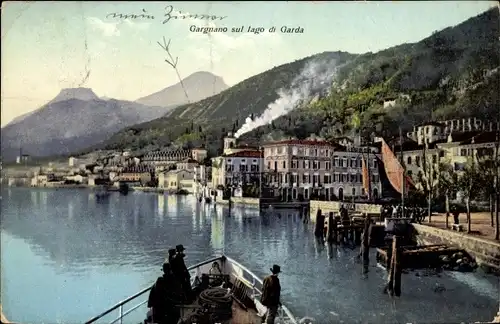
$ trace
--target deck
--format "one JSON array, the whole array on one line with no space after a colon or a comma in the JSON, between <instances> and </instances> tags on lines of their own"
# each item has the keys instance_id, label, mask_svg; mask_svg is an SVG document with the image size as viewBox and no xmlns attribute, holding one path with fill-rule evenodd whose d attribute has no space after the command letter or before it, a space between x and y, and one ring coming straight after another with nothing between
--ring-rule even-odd
<instances>
[{"instance_id":1,"label":"deck","mask_svg":"<svg viewBox=\"0 0 500 324\"><path fill-rule=\"evenodd\" d=\"M257 312L253 309L245 309L235 300L233 300L232 307L232 318L226 321L222 321L221 324L261 324L262 320L257 314ZM193 304L187 305L186 310L182 316L183 320L187 323L189 322L189 317L196 312L199 306L196 300Z\"/></svg>"}]
</instances>

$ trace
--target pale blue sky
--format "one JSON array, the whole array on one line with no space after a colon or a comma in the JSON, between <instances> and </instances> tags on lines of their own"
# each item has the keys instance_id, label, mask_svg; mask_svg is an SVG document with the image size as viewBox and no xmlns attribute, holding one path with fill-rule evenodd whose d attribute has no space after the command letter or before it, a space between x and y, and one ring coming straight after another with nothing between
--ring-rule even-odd
<instances>
[{"instance_id":1,"label":"pale blue sky","mask_svg":"<svg viewBox=\"0 0 500 324\"><path fill-rule=\"evenodd\" d=\"M63 88L82 86L92 88L97 95L128 100L134 100L178 82L175 71L164 62L165 54L156 42L164 36L172 39L171 52L179 58L178 68L182 77L201 70L209 71L221 76L231 85L278 65L320 52L341 50L354 53L373 52L402 43L419 41L436 30L455 25L496 5L496 2L479 1L367 2L170 2L69 2L4 2L2 10L2 84L2 126L17 116L37 108L49 101ZM199 20L172 20L166 24L162 24L164 9L169 3L178 11L194 14L210 14L228 17L221 21L216 21L216 26L230 28L234 26L277 27L277 33L252 34L214 33L210 36L188 32L191 25L206 26L206 22ZM126 14L140 13L142 9L155 16L154 20L123 21L105 17L110 13L117 12ZM304 28L304 34L283 34L279 30L283 26Z\"/></svg>"}]
</instances>

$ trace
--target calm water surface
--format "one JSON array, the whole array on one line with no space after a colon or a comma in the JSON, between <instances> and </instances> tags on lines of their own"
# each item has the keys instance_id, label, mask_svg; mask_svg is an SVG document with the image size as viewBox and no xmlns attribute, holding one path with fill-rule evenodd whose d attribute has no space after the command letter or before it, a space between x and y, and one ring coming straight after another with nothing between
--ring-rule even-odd
<instances>
[{"instance_id":1,"label":"calm water surface","mask_svg":"<svg viewBox=\"0 0 500 324\"><path fill-rule=\"evenodd\" d=\"M318 245L312 235L312 225L303 225L295 212L267 213L261 216L254 210L232 209L198 204L192 196L180 197L134 192L126 196L112 194L107 201L98 201L90 191L65 189L58 190L17 188L3 188L2 193L1 210L1 298L3 311L10 320L23 323L80 323L100 313L110 306L149 285L161 274L160 268L169 248L182 243L187 249L187 264L194 264L222 252L234 258L261 276L265 276L274 262L282 266L283 300L298 317L308 316L315 318L317 323L448 323L491 320L498 309L499 289L498 278L479 273L469 274L446 272L439 276L418 276L414 273L403 274L402 297L394 300L382 293L386 272L372 263L365 277L355 257L356 252L346 247L330 248ZM137 323L144 318L144 307L133 314L125 323ZM107 322L117 317L116 313L106 317Z\"/></svg>"}]
</instances>

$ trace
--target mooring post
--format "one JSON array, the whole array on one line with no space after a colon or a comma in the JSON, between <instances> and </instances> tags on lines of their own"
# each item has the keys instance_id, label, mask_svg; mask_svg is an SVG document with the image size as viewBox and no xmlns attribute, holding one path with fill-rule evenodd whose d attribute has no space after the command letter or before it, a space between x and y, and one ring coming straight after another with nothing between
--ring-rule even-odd
<instances>
[{"instance_id":1,"label":"mooring post","mask_svg":"<svg viewBox=\"0 0 500 324\"><path fill-rule=\"evenodd\" d=\"M333 212L329 212L328 222L327 227L327 242L332 243L334 240L334 224L335 220L333 214Z\"/></svg>"},{"instance_id":2,"label":"mooring post","mask_svg":"<svg viewBox=\"0 0 500 324\"><path fill-rule=\"evenodd\" d=\"M370 234L371 220L369 215L365 215L364 223L364 227L362 235L361 248L360 254L362 255L364 263L369 261L369 254L370 238Z\"/></svg>"},{"instance_id":3,"label":"mooring post","mask_svg":"<svg viewBox=\"0 0 500 324\"><path fill-rule=\"evenodd\" d=\"M388 281L386 286L384 292L388 293L392 296L394 295L399 297L401 294L401 285L402 263L401 261L402 253L400 246L400 241L397 236L393 236L392 250L391 253L390 269L388 275Z\"/></svg>"},{"instance_id":4,"label":"mooring post","mask_svg":"<svg viewBox=\"0 0 500 324\"><path fill-rule=\"evenodd\" d=\"M401 239L395 236L393 239L393 248L395 251L393 249L394 264L394 295L398 297L401 295L401 280L403 263L402 262L402 258Z\"/></svg>"},{"instance_id":5,"label":"mooring post","mask_svg":"<svg viewBox=\"0 0 500 324\"><path fill-rule=\"evenodd\" d=\"M321 214L321 209L318 209L316 214L316 218L315 231L314 233L316 237L322 237L323 235L324 219Z\"/></svg>"}]
</instances>

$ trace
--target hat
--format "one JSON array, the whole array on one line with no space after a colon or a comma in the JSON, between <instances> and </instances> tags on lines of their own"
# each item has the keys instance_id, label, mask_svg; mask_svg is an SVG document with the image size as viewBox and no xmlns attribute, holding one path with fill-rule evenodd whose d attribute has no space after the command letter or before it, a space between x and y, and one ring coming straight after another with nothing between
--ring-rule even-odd
<instances>
[{"instance_id":1,"label":"hat","mask_svg":"<svg viewBox=\"0 0 500 324\"><path fill-rule=\"evenodd\" d=\"M276 274L281 272L280 267L280 266L275 264L275 266L274 264L272 268L270 268L270 269L273 274Z\"/></svg>"},{"instance_id":2,"label":"hat","mask_svg":"<svg viewBox=\"0 0 500 324\"><path fill-rule=\"evenodd\" d=\"M169 249L168 252L169 256L175 255L176 251L176 249Z\"/></svg>"},{"instance_id":3,"label":"hat","mask_svg":"<svg viewBox=\"0 0 500 324\"><path fill-rule=\"evenodd\" d=\"M185 250L185 249L182 244L180 244L176 246L176 250L180 252Z\"/></svg>"}]
</instances>

